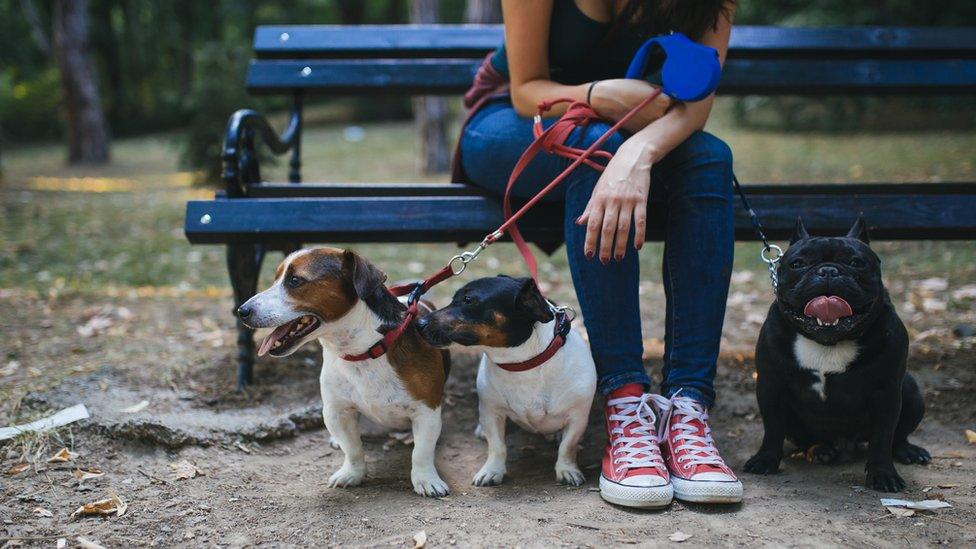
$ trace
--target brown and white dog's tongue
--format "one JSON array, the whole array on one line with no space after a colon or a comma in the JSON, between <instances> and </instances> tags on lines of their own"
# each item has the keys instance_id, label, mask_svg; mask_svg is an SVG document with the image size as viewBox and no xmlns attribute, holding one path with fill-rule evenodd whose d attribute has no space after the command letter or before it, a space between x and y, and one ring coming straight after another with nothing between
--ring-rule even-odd
<instances>
[{"instance_id":1,"label":"brown and white dog's tongue","mask_svg":"<svg viewBox=\"0 0 976 549\"><path fill-rule=\"evenodd\" d=\"M289 322L278 327L265 337L258 351L258 356L265 356L272 347L276 341L287 335L294 322Z\"/></svg>"},{"instance_id":2,"label":"brown and white dog's tongue","mask_svg":"<svg viewBox=\"0 0 976 549\"><path fill-rule=\"evenodd\" d=\"M843 299L837 296L819 296L810 300L806 305L803 311L804 315L816 318L825 323L829 324L841 318L853 315L852 307Z\"/></svg>"}]
</instances>

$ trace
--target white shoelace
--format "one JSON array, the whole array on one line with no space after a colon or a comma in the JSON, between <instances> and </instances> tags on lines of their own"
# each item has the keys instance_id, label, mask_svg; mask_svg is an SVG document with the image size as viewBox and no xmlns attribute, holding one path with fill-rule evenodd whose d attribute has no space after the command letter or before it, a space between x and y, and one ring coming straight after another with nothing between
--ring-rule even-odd
<instances>
[{"instance_id":1,"label":"white shoelace","mask_svg":"<svg viewBox=\"0 0 976 549\"><path fill-rule=\"evenodd\" d=\"M664 468L663 458L660 453L656 417L650 402L659 396L646 393L639 397L628 396L608 400L607 405L615 409L617 413L610 414L608 420L619 423L610 430L614 437L613 458L614 467L618 472L624 469L654 467ZM625 436L625 430L629 426L631 436Z\"/></svg>"},{"instance_id":2,"label":"white shoelace","mask_svg":"<svg viewBox=\"0 0 976 549\"><path fill-rule=\"evenodd\" d=\"M696 401L687 397L675 396L669 400L659 396L655 401L662 410L663 417L661 424L661 437L667 436L664 432L672 415L677 415L677 421L671 425L671 431L681 431L671 440L682 443L672 449L672 454L681 454L677 459L685 470L697 465L710 465L725 466L724 462L715 446L708 423L708 412ZM698 419L704 426L704 436L696 434L699 429L687 422Z\"/></svg>"}]
</instances>

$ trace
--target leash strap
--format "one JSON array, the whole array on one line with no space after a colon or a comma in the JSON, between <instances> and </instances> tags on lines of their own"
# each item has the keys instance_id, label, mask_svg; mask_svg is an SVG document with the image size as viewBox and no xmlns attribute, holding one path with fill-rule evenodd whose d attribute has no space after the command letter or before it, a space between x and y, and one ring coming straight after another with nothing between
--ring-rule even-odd
<instances>
[{"instance_id":1,"label":"leash strap","mask_svg":"<svg viewBox=\"0 0 976 549\"><path fill-rule=\"evenodd\" d=\"M751 224L763 243L763 247L760 253L760 259L766 264L769 271L770 281L774 294L778 286L778 280L777 267L783 253L782 249L778 246L769 242L759 217L755 210L752 208L742 187L734 173L732 177L735 189L740 198L743 205L749 216Z\"/></svg>"},{"instance_id":2,"label":"leash strap","mask_svg":"<svg viewBox=\"0 0 976 549\"><path fill-rule=\"evenodd\" d=\"M586 128L590 122L602 119L589 104L564 98L538 104L538 114L534 117L533 132L536 138L519 159L514 168L507 183L503 201L504 223L495 231L487 236L483 242L483 247L492 244L507 232L520 252L533 278L537 280L537 263L517 225L518 220L522 217L545 196L559 185L582 163L601 172L606 167L590 158L595 157L609 161L613 154L598 149L616 132L639 112L659 96L662 91L658 88L614 124L585 150L565 145L566 140L576 128ZM511 194L517 179L541 150L572 160L571 164L513 214L511 204ZM547 129L542 130L542 116L554 106L563 103L570 103L566 113Z\"/></svg>"},{"instance_id":3,"label":"leash strap","mask_svg":"<svg viewBox=\"0 0 976 549\"><path fill-rule=\"evenodd\" d=\"M554 313L556 321L554 328L554 336L551 342L543 352L526 361L514 363L507 363L497 364L501 369L511 372L523 372L537 367L543 364L553 357L558 350L562 348L568 337L571 327L571 320L565 311L560 310Z\"/></svg>"}]
</instances>

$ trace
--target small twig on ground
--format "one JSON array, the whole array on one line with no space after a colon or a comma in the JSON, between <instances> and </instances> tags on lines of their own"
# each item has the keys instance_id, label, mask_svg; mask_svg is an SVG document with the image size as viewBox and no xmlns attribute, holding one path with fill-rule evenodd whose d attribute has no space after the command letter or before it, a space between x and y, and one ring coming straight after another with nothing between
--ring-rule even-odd
<instances>
[{"instance_id":1,"label":"small twig on ground","mask_svg":"<svg viewBox=\"0 0 976 549\"><path fill-rule=\"evenodd\" d=\"M150 474L146 472L141 468L137 468L138 472L147 478L152 482L156 482L168 485L172 484L171 482L165 479Z\"/></svg>"},{"instance_id":2,"label":"small twig on ground","mask_svg":"<svg viewBox=\"0 0 976 549\"><path fill-rule=\"evenodd\" d=\"M974 528L964 524L931 514L920 514L916 516L919 516L933 519L953 525L966 530L972 531L976 531L976 528Z\"/></svg>"}]
</instances>

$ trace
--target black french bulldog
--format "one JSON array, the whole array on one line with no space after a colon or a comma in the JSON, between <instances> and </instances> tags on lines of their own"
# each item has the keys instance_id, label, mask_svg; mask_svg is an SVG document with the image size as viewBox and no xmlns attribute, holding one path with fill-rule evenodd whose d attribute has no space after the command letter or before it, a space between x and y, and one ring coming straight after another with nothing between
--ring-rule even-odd
<instances>
[{"instance_id":1,"label":"black french bulldog","mask_svg":"<svg viewBox=\"0 0 976 549\"><path fill-rule=\"evenodd\" d=\"M868 231L861 216L845 237L811 237L798 218L794 236L780 263L777 294L760 333L756 349L757 395L765 432L759 451L745 463L745 471L764 475L777 472L783 455L784 439L788 439L806 452L809 459L829 464L846 458L856 444L867 441L866 485L882 492L902 491L906 485L895 469L893 459L905 464L926 464L932 459L928 451L908 442L907 436L917 428L924 414L924 404L917 382L905 371L909 338L882 282L880 260L869 246Z\"/></svg>"}]
</instances>

